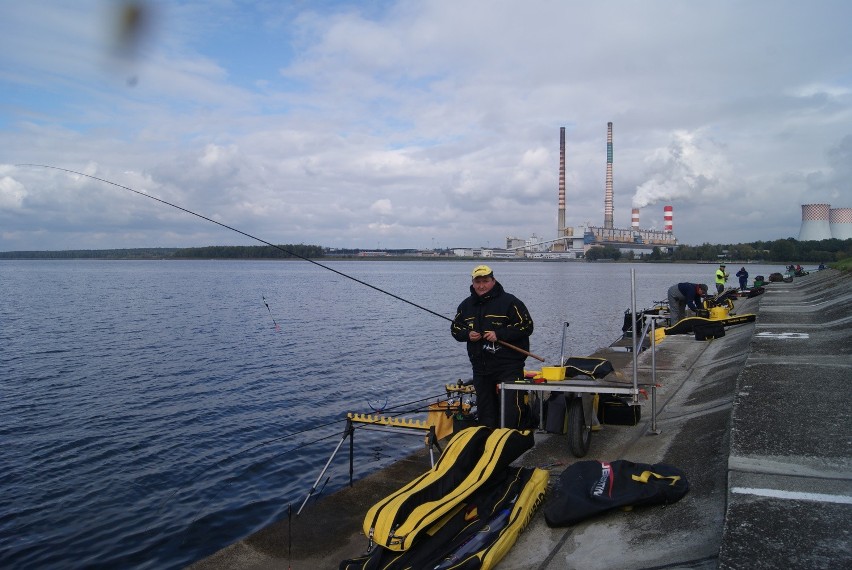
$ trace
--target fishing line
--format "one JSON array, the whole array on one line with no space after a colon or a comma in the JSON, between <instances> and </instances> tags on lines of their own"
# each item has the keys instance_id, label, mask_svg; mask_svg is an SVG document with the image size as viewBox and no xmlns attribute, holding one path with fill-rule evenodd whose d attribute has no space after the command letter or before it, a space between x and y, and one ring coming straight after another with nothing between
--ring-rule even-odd
<instances>
[{"instance_id":1,"label":"fishing line","mask_svg":"<svg viewBox=\"0 0 852 570\"><path fill-rule=\"evenodd\" d=\"M316 427L291 433L281 437L271 439L244 449L221 460L210 467L203 470L199 475L205 473L211 469L252 450L280 440L332 425L337 424L339 420L329 422ZM270 463L280 458L315 444L338 437L340 433L331 433L297 445L284 451L263 459L263 463ZM215 485L211 489L221 488L241 479L241 473L225 478ZM379 429L368 424L358 425L353 424L351 429L361 431L379 431ZM331 475L329 475L313 497L316 498L320 496L325 487L330 481ZM164 506L166 502L171 502L175 495L183 489L182 487L175 490L162 505L160 509ZM413 401L403 405L407 405L430 399L441 398L439 395ZM397 414L423 412L429 410L417 409L413 410L404 410ZM219 496L220 491L216 491L209 500L211 501ZM243 471L255 469L258 465L250 465ZM201 518L200 514L191 521L192 525Z\"/></svg>"},{"instance_id":2,"label":"fishing line","mask_svg":"<svg viewBox=\"0 0 852 570\"><path fill-rule=\"evenodd\" d=\"M339 419L305 429L293 432L252 445L228 456L207 467L200 470L196 477L203 475L209 471L218 467L222 467L228 462L244 454L261 447L280 441L289 439L295 436L311 432L334 425L338 425L340 420ZM307 447L339 436L337 432L304 442L279 453L274 454L263 461L268 462L298 451ZM166 504L171 502L177 494L183 490L183 485L173 491L163 502L157 512L158 515ZM409 402L392 407L392 409L413 404L430 399L440 398L442 395L438 395ZM213 489L224 484L229 484L237 479L232 476L215 485ZM358 430L369 427L358 425L352 428ZM403 410L396 413L411 413L411 410L407 411ZM192 523L196 522L201 516L196 516ZM219 496L217 491L212 498ZM145 531L151 531L150 526Z\"/></svg>"},{"instance_id":3,"label":"fishing line","mask_svg":"<svg viewBox=\"0 0 852 570\"><path fill-rule=\"evenodd\" d=\"M308 262L384 294L420 309L445 320L452 322L453 319L385 290L328 266L274 244L248 233L188 209L146 193L106 179L65 168L40 164L17 164L18 167L30 167L52 169L82 176L121 188L169 206L225 228L279 250L292 256Z\"/></svg>"},{"instance_id":4,"label":"fishing line","mask_svg":"<svg viewBox=\"0 0 852 570\"><path fill-rule=\"evenodd\" d=\"M301 444L284 451L264 459L262 463L269 463L281 457L300 450L304 448L339 436L336 432ZM218 497L222 489L234 482L240 480L242 474L236 474L223 479L213 486L208 489L216 492L209 498L207 502L211 502ZM256 445L237 454L232 455L225 459L233 458L240 454L270 442ZM180 487L173 492L169 497L166 502L170 502L175 495L185 487ZM190 525L195 524L203 515L200 511L199 514L192 519ZM243 468L243 472L255 469L257 465L251 465L247 468ZM208 469L205 469L201 474L207 473ZM165 506L165 502L161 505L160 510ZM219 461L216 465L223 462ZM146 531L150 530L150 526ZM326 426L332 424L325 424Z\"/></svg>"},{"instance_id":5,"label":"fishing line","mask_svg":"<svg viewBox=\"0 0 852 570\"><path fill-rule=\"evenodd\" d=\"M253 450L280 441L302 434L334 425L338 424L339 419L316 426L287 434L252 445L237 452L229 455L213 464L199 470L193 479L201 476L218 467L223 467L225 463ZM323 440L334 437L330 435L303 444L290 449L282 453L274 455L272 459L282 456ZM185 488L185 486L180 486L172 491L172 492L162 503L156 514L159 515L165 505L173 500L175 496ZM150 531L150 527L147 527L146 532Z\"/></svg>"}]
</instances>

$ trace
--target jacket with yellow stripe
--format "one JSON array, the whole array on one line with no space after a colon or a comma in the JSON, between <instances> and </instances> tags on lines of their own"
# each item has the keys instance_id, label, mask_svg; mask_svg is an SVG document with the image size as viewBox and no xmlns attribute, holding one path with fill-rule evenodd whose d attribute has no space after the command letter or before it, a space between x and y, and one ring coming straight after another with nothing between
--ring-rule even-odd
<instances>
[{"instance_id":1,"label":"jacket with yellow stripe","mask_svg":"<svg viewBox=\"0 0 852 570\"><path fill-rule=\"evenodd\" d=\"M534 327L533 321L523 302L513 295L505 291L499 282L495 282L493 288L486 294L481 297L470 287L471 294L461 302L451 326L451 334L458 342L467 342L467 351L475 372L488 370L508 365L523 363L526 355L498 344L485 341L469 342L469 331L474 330L483 334L492 329L496 334L498 339L523 349L529 352L529 339Z\"/></svg>"}]
</instances>

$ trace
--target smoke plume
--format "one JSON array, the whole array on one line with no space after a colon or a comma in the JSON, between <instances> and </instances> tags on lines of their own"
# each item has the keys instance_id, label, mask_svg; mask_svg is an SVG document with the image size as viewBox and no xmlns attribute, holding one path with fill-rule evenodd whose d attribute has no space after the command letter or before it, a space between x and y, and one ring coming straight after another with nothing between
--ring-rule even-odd
<instances>
[{"instance_id":1,"label":"smoke plume","mask_svg":"<svg viewBox=\"0 0 852 570\"><path fill-rule=\"evenodd\" d=\"M703 136L701 131L692 132L676 131L673 135L673 139L667 148L658 148L645 160L648 167L648 180L637 187L632 203L634 208L640 208L664 201L673 201L680 198L696 198L718 186L728 171L729 167L721 146L710 138Z\"/></svg>"}]
</instances>

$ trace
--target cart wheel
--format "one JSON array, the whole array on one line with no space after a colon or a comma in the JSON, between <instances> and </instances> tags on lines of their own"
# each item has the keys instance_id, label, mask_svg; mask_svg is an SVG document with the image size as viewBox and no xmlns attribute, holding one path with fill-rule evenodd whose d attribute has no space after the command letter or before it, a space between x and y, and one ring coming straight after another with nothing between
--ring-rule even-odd
<instances>
[{"instance_id":1,"label":"cart wheel","mask_svg":"<svg viewBox=\"0 0 852 570\"><path fill-rule=\"evenodd\" d=\"M591 426L586 423L584 418L582 398L576 397L570 399L567 418L568 424L568 434L570 451L576 457L584 457L587 453L589 449L591 436Z\"/></svg>"}]
</instances>

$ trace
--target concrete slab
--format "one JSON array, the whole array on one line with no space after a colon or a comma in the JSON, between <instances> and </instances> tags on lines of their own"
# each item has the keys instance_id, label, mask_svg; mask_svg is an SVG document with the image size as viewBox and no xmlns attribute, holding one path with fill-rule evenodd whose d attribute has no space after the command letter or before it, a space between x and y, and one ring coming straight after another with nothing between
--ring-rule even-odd
<instances>
[{"instance_id":1,"label":"concrete slab","mask_svg":"<svg viewBox=\"0 0 852 570\"><path fill-rule=\"evenodd\" d=\"M719 557L719 568L852 568L852 428L849 391L852 368L850 329L850 276L827 271L786 285L763 303L749 357L739 378L732 422L729 473L728 505Z\"/></svg>"}]
</instances>

